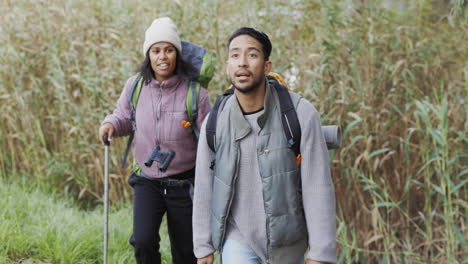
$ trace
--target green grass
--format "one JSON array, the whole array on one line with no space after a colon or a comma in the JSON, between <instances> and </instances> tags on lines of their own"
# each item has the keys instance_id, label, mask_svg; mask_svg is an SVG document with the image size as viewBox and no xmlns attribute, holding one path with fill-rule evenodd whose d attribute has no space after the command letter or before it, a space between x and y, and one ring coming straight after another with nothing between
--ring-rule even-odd
<instances>
[{"instance_id":1,"label":"green grass","mask_svg":"<svg viewBox=\"0 0 468 264\"><path fill-rule=\"evenodd\" d=\"M85 213L76 209L69 210L83 215L80 222L95 224L94 234L99 232L100 198L103 188L103 151L98 142L97 131L101 121L112 110L126 80L142 59L141 52L144 31L154 18L166 15L172 17L179 28L182 39L204 46L217 56L218 69L208 89L213 99L226 88L225 66L226 50L224 45L230 33L239 26L254 26L268 33L273 43L273 70L284 75L293 89L311 101L321 114L322 123L340 125L343 130L343 148L331 152L332 170L337 199L338 253L341 263L463 263L468 245L467 223L468 125L468 55L465 47L468 21L466 0L445 1L441 0L393 1L409 4L401 10L384 8L380 1L317 0L163 1L116 1L105 0L87 1L56 0L48 1L7 1L0 8L0 178L9 182L22 177L32 186L25 194L41 191L69 201L68 205L98 211ZM77 242L70 248L63 234L39 223L32 229L18 221L4 221L1 217L0 237L5 238L16 231L28 232L32 239L19 239L8 246L11 258L57 259L64 255L70 258L87 250L91 256L99 257L99 243L92 249ZM128 204L133 194L127 183L128 169L118 169L125 142L117 139L111 147L111 200L116 204ZM54 247L63 247L55 256L42 257L31 243L39 241L33 233L43 230L45 241L40 252L54 251ZM6 210L27 214L22 203ZM116 240L125 248L128 234ZM51 215L57 210L42 209Z\"/></svg>"},{"instance_id":2,"label":"green grass","mask_svg":"<svg viewBox=\"0 0 468 264\"><path fill-rule=\"evenodd\" d=\"M34 185L25 180L21 183L7 183L0 179L0 193L2 193L0 219L0 263L102 263L103 255L103 209L99 207L92 211L79 210L72 202L56 194L44 193L37 190ZM111 208L109 219L109 263L134 263L132 246L127 242L132 230L132 210L128 205L120 208ZM163 263L170 264L170 249L165 222L164 221L160 233L162 238L161 247Z\"/></svg>"}]
</instances>

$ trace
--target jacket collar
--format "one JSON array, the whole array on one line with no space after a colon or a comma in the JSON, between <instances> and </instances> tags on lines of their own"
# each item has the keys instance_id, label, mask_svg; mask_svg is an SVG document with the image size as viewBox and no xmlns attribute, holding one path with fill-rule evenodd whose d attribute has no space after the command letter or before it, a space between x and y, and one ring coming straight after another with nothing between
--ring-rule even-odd
<instances>
[{"instance_id":1,"label":"jacket collar","mask_svg":"<svg viewBox=\"0 0 468 264\"><path fill-rule=\"evenodd\" d=\"M165 93L167 92L168 93L175 91L183 79L178 75L174 75L169 78L168 79L161 82L153 78L149 84L150 89L151 88L160 89Z\"/></svg>"},{"instance_id":2,"label":"jacket collar","mask_svg":"<svg viewBox=\"0 0 468 264\"><path fill-rule=\"evenodd\" d=\"M274 88L273 86L270 86L268 81L266 78L266 91L264 101L264 112L257 120L260 129L263 129L270 115L270 114L273 110L277 104L276 99Z\"/></svg>"},{"instance_id":3,"label":"jacket collar","mask_svg":"<svg viewBox=\"0 0 468 264\"><path fill-rule=\"evenodd\" d=\"M235 140L239 140L243 138L249 134L252 130L248 122L244 116L236 96L234 94L232 102L231 115L235 130ZM257 121L262 130L270 114L276 105L276 99L274 95L273 87L269 85L267 79L265 79L266 85L266 91L264 101L264 113L259 117Z\"/></svg>"},{"instance_id":4,"label":"jacket collar","mask_svg":"<svg viewBox=\"0 0 468 264\"><path fill-rule=\"evenodd\" d=\"M239 140L247 136L251 131L252 130L249 123L248 122L245 118L242 111L236 96L234 95L232 100L230 101L232 102L231 113L232 118L231 120L233 124L234 130L234 134L235 140Z\"/></svg>"}]
</instances>

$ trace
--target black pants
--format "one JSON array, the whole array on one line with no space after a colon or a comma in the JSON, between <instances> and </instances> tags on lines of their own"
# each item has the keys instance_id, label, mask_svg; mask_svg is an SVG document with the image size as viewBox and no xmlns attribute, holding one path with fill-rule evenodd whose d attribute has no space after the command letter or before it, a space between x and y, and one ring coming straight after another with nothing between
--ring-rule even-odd
<instances>
[{"instance_id":1,"label":"black pants","mask_svg":"<svg viewBox=\"0 0 468 264\"><path fill-rule=\"evenodd\" d=\"M163 216L167 211L167 217L168 231L171 244L172 263L177 264L189 264L198 262L193 252L192 231L192 200L189 193L190 189L190 185L179 186L162 180L153 180L132 174L128 182L134 189L133 235L130 239L130 244L134 245L135 257L138 264L161 264L161 255L159 251L159 245L160 241L159 230ZM188 175L193 178L194 169L190 171L177 175L186 179Z\"/></svg>"}]
</instances>

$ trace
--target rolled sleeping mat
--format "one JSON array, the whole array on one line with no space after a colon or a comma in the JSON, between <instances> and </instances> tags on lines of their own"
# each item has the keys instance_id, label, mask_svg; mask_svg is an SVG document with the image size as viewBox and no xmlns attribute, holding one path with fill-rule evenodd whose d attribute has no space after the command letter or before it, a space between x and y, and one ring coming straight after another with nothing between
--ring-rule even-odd
<instances>
[{"instance_id":1,"label":"rolled sleeping mat","mask_svg":"<svg viewBox=\"0 0 468 264\"><path fill-rule=\"evenodd\" d=\"M342 140L340 127L335 125L331 125L329 126L322 126L322 132L324 136L327 146L328 149L336 149L341 147Z\"/></svg>"}]
</instances>

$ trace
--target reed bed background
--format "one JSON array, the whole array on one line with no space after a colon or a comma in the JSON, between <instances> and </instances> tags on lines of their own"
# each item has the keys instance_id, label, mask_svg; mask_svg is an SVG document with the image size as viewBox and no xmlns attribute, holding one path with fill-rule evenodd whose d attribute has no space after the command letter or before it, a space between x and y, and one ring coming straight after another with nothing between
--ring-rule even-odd
<instances>
[{"instance_id":1,"label":"reed bed background","mask_svg":"<svg viewBox=\"0 0 468 264\"><path fill-rule=\"evenodd\" d=\"M55 199L65 199L90 214L101 209L103 186L103 151L96 134L101 121L113 108L125 82L143 58L141 53L144 31L155 17L170 16L177 24L183 39L205 47L217 56L218 69L208 89L213 100L226 88L227 82L225 75L226 41L230 33L240 26L253 26L269 34L273 44L273 70L285 76L291 87L313 102L321 114L322 124L339 124L343 130L343 148L331 152L333 177L337 196L338 254L340 263L467 263L468 236L466 232L467 217L468 155L467 151L468 111L467 0L373 1L319 0L161 1L112 0L80 1L67 0L3 1L0 8L0 177L6 186L20 182L35 188L19 193L28 197L35 189L54 194ZM117 139L111 149L111 198L114 206L125 206L131 199L131 190L126 182L130 170L118 168L126 141ZM3 256L13 262L22 254L43 261L51 258L34 251L0 246ZM83 247L82 259L93 259ZM12 240L14 235L2 233L0 238ZM7 213L3 213L2 221L9 219ZM87 232L97 232L91 227Z\"/></svg>"}]
</instances>

